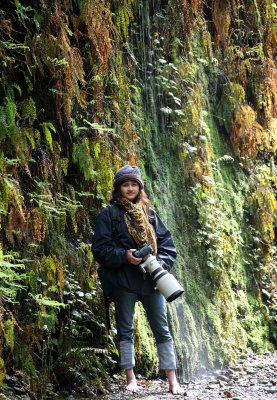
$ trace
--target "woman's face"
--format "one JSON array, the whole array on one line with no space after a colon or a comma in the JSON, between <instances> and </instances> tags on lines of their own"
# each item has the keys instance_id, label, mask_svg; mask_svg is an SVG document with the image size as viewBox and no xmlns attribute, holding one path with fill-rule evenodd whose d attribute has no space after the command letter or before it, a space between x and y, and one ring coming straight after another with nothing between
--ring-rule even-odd
<instances>
[{"instance_id":1,"label":"woman's face","mask_svg":"<svg viewBox=\"0 0 277 400\"><path fill-rule=\"evenodd\" d=\"M130 201L134 201L138 194L139 194L140 188L139 184L135 181L129 180L122 183L122 185L120 187L120 193L123 198L125 198Z\"/></svg>"}]
</instances>

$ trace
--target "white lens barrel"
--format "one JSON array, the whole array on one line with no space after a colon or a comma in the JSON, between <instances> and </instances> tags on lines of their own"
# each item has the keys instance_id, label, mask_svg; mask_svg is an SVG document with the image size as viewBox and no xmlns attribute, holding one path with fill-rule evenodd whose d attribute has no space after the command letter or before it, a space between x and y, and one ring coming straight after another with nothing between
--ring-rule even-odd
<instances>
[{"instance_id":1,"label":"white lens barrel","mask_svg":"<svg viewBox=\"0 0 277 400\"><path fill-rule=\"evenodd\" d=\"M167 301L171 302L181 295L185 291L172 274L171 274L160 265L155 256L149 255L142 265L150 274L160 292L163 294Z\"/></svg>"}]
</instances>

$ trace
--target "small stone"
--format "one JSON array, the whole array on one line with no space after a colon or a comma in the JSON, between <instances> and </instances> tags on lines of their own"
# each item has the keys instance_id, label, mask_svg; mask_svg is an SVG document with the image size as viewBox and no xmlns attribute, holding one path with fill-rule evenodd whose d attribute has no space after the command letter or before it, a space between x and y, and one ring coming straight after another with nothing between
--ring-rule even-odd
<instances>
[{"instance_id":1,"label":"small stone","mask_svg":"<svg viewBox=\"0 0 277 400\"><path fill-rule=\"evenodd\" d=\"M277 393L277 388L265 388L265 389L267 392L272 394Z\"/></svg>"},{"instance_id":2,"label":"small stone","mask_svg":"<svg viewBox=\"0 0 277 400\"><path fill-rule=\"evenodd\" d=\"M218 375L218 379L221 381L228 382L229 380L229 378L223 375Z\"/></svg>"},{"instance_id":3,"label":"small stone","mask_svg":"<svg viewBox=\"0 0 277 400\"><path fill-rule=\"evenodd\" d=\"M207 383L212 384L219 384L219 380L211 380Z\"/></svg>"},{"instance_id":4,"label":"small stone","mask_svg":"<svg viewBox=\"0 0 277 400\"><path fill-rule=\"evenodd\" d=\"M269 380L267 379L260 379L259 382L261 384L265 384L266 386L269 382Z\"/></svg>"},{"instance_id":5,"label":"small stone","mask_svg":"<svg viewBox=\"0 0 277 400\"><path fill-rule=\"evenodd\" d=\"M217 383L212 383L214 384L208 384L207 389L211 390L212 389L217 389L221 386Z\"/></svg>"},{"instance_id":6,"label":"small stone","mask_svg":"<svg viewBox=\"0 0 277 400\"><path fill-rule=\"evenodd\" d=\"M242 372L243 370L243 368L242 367L238 365L239 366L235 366L234 369L234 371L238 372Z\"/></svg>"},{"instance_id":7,"label":"small stone","mask_svg":"<svg viewBox=\"0 0 277 400\"><path fill-rule=\"evenodd\" d=\"M224 393L224 397L229 398L233 398L233 392L229 390L225 390Z\"/></svg>"},{"instance_id":8,"label":"small stone","mask_svg":"<svg viewBox=\"0 0 277 400\"><path fill-rule=\"evenodd\" d=\"M256 371L253 369L249 369L247 368L246 370L247 374L256 374Z\"/></svg>"}]
</instances>

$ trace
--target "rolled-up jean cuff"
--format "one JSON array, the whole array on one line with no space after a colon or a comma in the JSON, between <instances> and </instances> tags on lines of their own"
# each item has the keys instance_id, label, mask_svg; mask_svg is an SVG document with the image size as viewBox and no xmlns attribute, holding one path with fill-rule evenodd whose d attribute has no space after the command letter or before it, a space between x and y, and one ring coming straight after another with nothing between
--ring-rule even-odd
<instances>
[{"instance_id":1,"label":"rolled-up jean cuff","mask_svg":"<svg viewBox=\"0 0 277 400\"><path fill-rule=\"evenodd\" d=\"M132 342L128 341L121 341L119 342L120 360L120 364L122 368L126 370L127 369L133 368L135 365L134 350L134 346Z\"/></svg>"},{"instance_id":2,"label":"rolled-up jean cuff","mask_svg":"<svg viewBox=\"0 0 277 400\"><path fill-rule=\"evenodd\" d=\"M159 357L159 361L160 369L177 369L177 366L176 357L174 345L172 341L166 341L168 342L159 343L157 344L157 348Z\"/></svg>"}]
</instances>

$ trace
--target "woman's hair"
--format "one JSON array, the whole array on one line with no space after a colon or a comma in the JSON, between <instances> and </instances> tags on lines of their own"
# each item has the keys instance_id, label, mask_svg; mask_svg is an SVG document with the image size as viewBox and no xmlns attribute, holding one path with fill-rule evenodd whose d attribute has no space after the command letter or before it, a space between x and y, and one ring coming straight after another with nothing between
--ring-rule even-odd
<instances>
[{"instance_id":1,"label":"woman's hair","mask_svg":"<svg viewBox=\"0 0 277 400\"><path fill-rule=\"evenodd\" d=\"M149 199L147 195L143 189L140 189L140 190L137 196L134 201L136 203L139 201L141 201L143 205L144 206L145 206L147 210L147 212L151 204ZM111 195L110 202L110 204L114 204L118 202L120 203L121 196L120 187L120 186L116 189L114 189Z\"/></svg>"}]
</instances>

